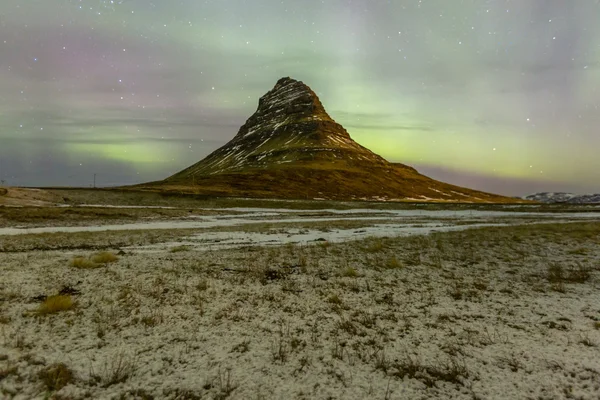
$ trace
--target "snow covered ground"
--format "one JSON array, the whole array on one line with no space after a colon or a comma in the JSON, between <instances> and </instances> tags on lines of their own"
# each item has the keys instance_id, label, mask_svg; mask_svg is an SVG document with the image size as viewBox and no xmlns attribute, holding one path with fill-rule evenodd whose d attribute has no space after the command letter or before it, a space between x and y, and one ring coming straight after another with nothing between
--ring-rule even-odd
<instances>
[{"instance_id":1,"label":"snow covered ground","mask_svg":"<svg viewBox=\"0 0 600 400\"><path fill-rule=\"evenodd\" d=\"M206 399L407 399L596 399L600 397L600 216L595 213L556 214L454 211L310 210L234 209L232 213L166 221L146 221L125 225L0 229L0 250L7 243L39 237L36 251L0 251L0 398L15 399ZM118 255L118 261L79 269L71 264L75 256L90 257L103 248ZM75 303L66 310L47 314L39 311L46 297L61 293ZM54 251L53 234L89 238L89 242ZM142 238L148 229L173 232L123 246L119 234Z\"/></svg>"},{"instance_id":2,"label":"snow covered ground","mask_svg":"<svg viewBox=\"0 0 600 400\"><path fill-rule=\"evenodd\" d=\"M500 221L512 218L514 223L522 224L525 219L542 220L600 220L600 212L545 213L537 212L492 211L470 210L438 210L434 211L424 210L387 210L365 209L338 210L332 209L314 210L244 208L222 208L220 209L205 209L209 211L231 212L231 214L211 215L195 215L188 218L149 220L131 223L105 224L82 226L59 226L25 227L19 226L0 228L0 236L26 234L62 232L74 232L153 230L160 229L201 229L250 225L262 222L285 224L291 224L300 222L375 221L386 219L389 223L398 222L401 226L418 221L450 221L449 225L463 224L465 220L476 221L485 224L491 221ZM386 232L385 235L392 234L395 232Z\"/></svg>"}]
</instances>

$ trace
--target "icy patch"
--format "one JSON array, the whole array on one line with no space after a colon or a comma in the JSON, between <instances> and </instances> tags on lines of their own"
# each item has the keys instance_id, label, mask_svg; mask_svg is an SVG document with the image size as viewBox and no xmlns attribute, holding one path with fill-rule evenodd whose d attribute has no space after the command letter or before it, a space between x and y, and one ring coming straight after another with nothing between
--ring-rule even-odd
<instances>
[{"instance_id":1,"label":"icy patch","mask_svg":"<svg viewBox=\"0 0 600 400\"><path fill-rule=\"evenodd\" d=\"M242 231L224 232L204 232L184 238L179 241L141 246L132 246L125 249L146 252L161 251L181 246L186 246L194 250L204 251L222 249L227 249L251 246L271 246L289 244L309 245L325 242L337 243L352 240L357 240L372 237L393 237L419 235L424 235L436 232L444 232L457 231L474 228L497 226L503 226L507 225L490 223L486 224L456 225L434 222L422 224L377 224L357 229L337 229L330 231L326 231L310 229L289 229L281 233L277 229L265 232L246 232Z\"/></svg>"}]
</instances>

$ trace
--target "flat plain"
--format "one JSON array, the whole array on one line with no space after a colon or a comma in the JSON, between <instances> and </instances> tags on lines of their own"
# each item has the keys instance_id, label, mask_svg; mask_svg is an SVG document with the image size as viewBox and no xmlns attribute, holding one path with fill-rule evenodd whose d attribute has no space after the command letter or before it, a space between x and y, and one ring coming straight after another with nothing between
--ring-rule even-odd
<instances>
[{"instance_id":1,"label":"flat plain","mask_svg":"<svg viewBox=\"0 0 600 400\"><path fill-rule=\"evenodd\" d=\"M52 199L62 198L61 204L0 208L0 398L15 399L364 399L598 399L600 388L600 207L582 206L366 203L213 199L95 191L54 191Z\"/></svg>"}]
</instances>

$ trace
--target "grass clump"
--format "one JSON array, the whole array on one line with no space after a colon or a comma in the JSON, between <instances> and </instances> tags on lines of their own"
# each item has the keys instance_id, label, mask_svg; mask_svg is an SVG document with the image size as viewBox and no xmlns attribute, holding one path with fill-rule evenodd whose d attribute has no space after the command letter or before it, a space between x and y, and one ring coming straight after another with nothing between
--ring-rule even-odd
<instances>
[{"instance_id":1,"label":"grass clump","mask_svg":"<svg viewBox=\"0 0 600 400\"><path fill-rule=\"evenodd\" d=\"M47 390L52 392L60 390L64 387L70 383L74 382L74 376L72 371L63 363L57 363L49 366L43 369L39 372L39 376L43 382Z\"/></svg>"},{"instance_id":2,"label":"grass clump","mask_svg":"<svg viewBox=\"0 0 600 400\"><path fill-rule=\"evenodd\" d=\"M118 261L118 257L114 254L109 252L100 252L95 254L91 257L91 261L95 263L102 264L106 264Z\"/></svg>"},{"instance_id":3,"label":"grass clump","mask_svg":"<svg viewBox=\"0 0 600 400\"><path fill-rule=\"evenodd\" d=\"M191 246L185 245L182 245L171 248L170 251L171 253L175 253L189 251L191 250Z\"/></svg>"},{"instance_id":4,"label":"grass clump","mask_svg":"<svg viewBox=\"0 0 600 400\"><path fill-rule=\"evenodd\" d=\"M345 269L344 269L341 274L344 278L345 277L355 278L359 276L357 271L355 268L349 267Z\"/></svg>"},{"instance_id":5,"label":"grass clump","mask_svg":"<svg viewBox=\"0 0 600 400\"><path fill-rule=\"evenodd\" d=\"M572 266L566 270L560 264L556 263L552 263L548 269L547 277L548 281L555 284L568 283L584 283L588 281L591 277L591 270L589 267L582 265L578 263L577 266Z\"/></svg>"},{"instance_id":6,"label":"grass clump","mask_svg":"<svg viewBox=\"0 0 600 400\"><path fill-rule=\"evenodd\" d=\"M46 315L69 310L74 309L75 303L72 298L68 295L54 295L46 298L42 304L38 308L35 312L38 315Z\"/></svg>"},{"instance_id":7,"label":"grass clump","mask_svg":"<svg viewBox=\"0 0 600 400\"><path fill-rule=\"evenodd\" d=\"M462 380L469 377L469 372L464 362L455 358L451 358L448 362L429 365L423 364L414 357L407 356L403 359L390 362L389 367L389 373L393 376L400 378L406 377L421 380L428 388L435 387L438 381L446 382L460 385L464 385Z\"/></svg>"},{"instance_id":8,"label":"grass clump","mask_svg":"<svg viewBox=\"0 0 600 400\"><path fill-rule=\"evenodd\" d=\"M129 378L133 376L137 370L137 366L135 363L133 358L120 351L110 358L106 360L100 371L97 372L92 369L90 371L90 376L92 383L96 383L102 387L106 388L117 384L126 382Z\"/></svg>"},{"instance_id":9,"label":"grass clump","mask_svg":"<svg viewBox=\"0 0 600 400\"><path fill-rule=\"evenodd\" d=\"M196 284L195 288L199 291L205 291L209 288L209 284L207 280L203 279Z\"/></svg>"},{"instance_id":10,"label":"grass clump","mask_svg":"<svg viewBox=\"0 0 600 400\"><path fill-rule=\"evenodd\" d=\"M381 239L372 239L367 242L365 247L363 247L363 250L369 253L375 253L383 251L385 249L385 245Z\"/></svg>"},{"instance_id":11,"label":"grass clump","mask_svg":"<svg viewBox=\"0 0 600 400\"><path fill-rule=\"evenodd\" d=\"M569 282L580 283L584 283L588 281L591 277L591 270L589 267L579 264L576 266L570 268L567 274L567 279Z\"/></svg>"},{"instance_id":12,"label":"grass clump","mask_svg":"<svg viewBox=\"0 0 600 400\"><path fill-rule=\"evenodd\" d=\"M324 240L325 241L320 241L318 244L319 247L323 249L328 249L331 245L332 244L328 241Z\"/></svg>"},{"instance_id":13,"label":"grass clump","mask_svg":"<svg viewBox=\"0 0 600 400\"><path fill-rule=\"evenodd\" d=\"M336 305L340 305L343 303L340 297L336 294L332 294L327 298L327 302Z\"/></svg>"},{"instance_id":14,"label":"grass clump","mask_svg":"<svg viewBox=\"0 0 600 400\"><path fill-rule=\"evenodd\" d=\"M398 260L396 256L393 256L386 260L386 261L384 265L386 269L398 269L402 268L402 263Z\"/></svg>"},{"instance_id":15,"label":"grass clump","mask_svg":"<svg viewBox=\"0 0 600 400\"><path fill-rule=\"evenodd\" d=\"M82 269L92 269L100 267L100 264L96 263L89 259L84 257L76 257L71 261L71 265L73 268Z\"/></svg>"},{"instance_id":16,"label":"grass clump","mask_svg":"<svg viewBox=\"0 0 600 400\"><path fill-rule=\"evenodd\" d=\"M547 280L552 283L562 282L564 279L564 271L561 265L556 263L552 263L548 268Z\"/></svg>"}]
</instances>

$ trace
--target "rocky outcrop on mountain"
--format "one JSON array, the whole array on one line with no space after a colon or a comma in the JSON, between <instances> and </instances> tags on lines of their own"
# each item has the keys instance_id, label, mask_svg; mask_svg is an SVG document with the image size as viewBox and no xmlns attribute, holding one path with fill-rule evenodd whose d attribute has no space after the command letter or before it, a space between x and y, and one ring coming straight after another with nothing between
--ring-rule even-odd
<instances>
[{"instance_id":1,"label":"rocky outcrop on mountain","mask_svg":"<svg viewBox=\"0 0 600 400\"><path fill-rule=\"evenodd\" d=\"M571 193L559 192L543 192L530 195L524 197L525 200L527 200L545 203L557 203L580 204L600 204L600 194L593 194L579 195Z\"/></svg>"},{"instance_id":2,"label":"rocky outcrop on mountain","mask_svg":"<svg viewBox=\"0 0 600 400\"><path fill-rule=\"evenodd\" d=\"M354 141L343 127L330 117L316 94L305 83L289 78L281 78L274 88L260 98L257 110L239 130L233 139L197 163L162 181L145 184L138 187L147 190L167 190L219 196L231 196L324 199L343 199L485 202L516 202L512 199L463 188L436 181L418 173L414 168L399 163L391 163Z\"/></svg>"}]
</instances>

